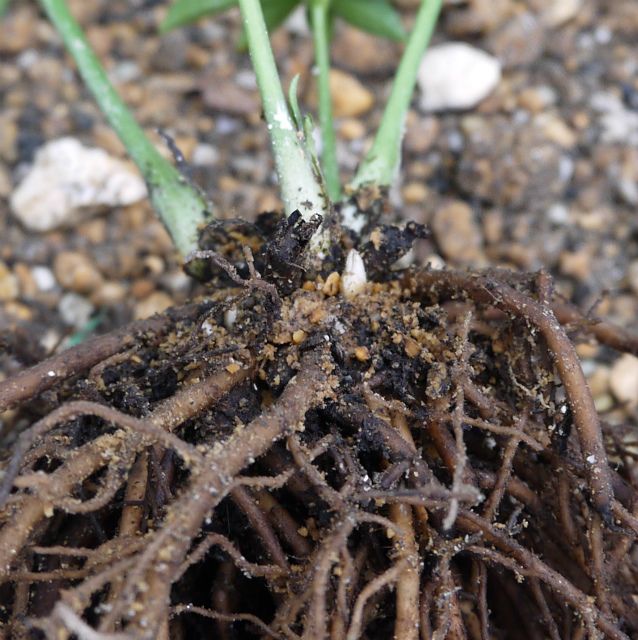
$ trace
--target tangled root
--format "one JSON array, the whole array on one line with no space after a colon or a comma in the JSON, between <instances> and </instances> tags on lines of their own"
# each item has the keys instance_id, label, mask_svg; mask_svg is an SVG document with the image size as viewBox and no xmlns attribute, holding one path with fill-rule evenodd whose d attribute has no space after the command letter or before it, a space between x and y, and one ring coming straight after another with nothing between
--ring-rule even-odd
<instances>
[{"instance_id":1,"label":"tangled root","mask_svg":"<svg viewBox=\"0 0 638 640\"><path fill-rule=\"evenodd\" d=\"M569 335L595 337L617 349L636 352L636 339L606 324L589 321L554 296L547 275L516 276L499 272L413 271L375 284L349 300L338 294L338 275L305 283L287 295L262 281L250 263L250 278L205 300L130 330L83 345L63 371L60 356L0 385L0 407L23 406L46 388L57 406L18 437L0 479L0 617L5 637L83 638L249 638L368 639L629 638L638 635L638 588L634 547L638 532L634 425L609 427L598 417Z\"/></svg>"}]
</instances>

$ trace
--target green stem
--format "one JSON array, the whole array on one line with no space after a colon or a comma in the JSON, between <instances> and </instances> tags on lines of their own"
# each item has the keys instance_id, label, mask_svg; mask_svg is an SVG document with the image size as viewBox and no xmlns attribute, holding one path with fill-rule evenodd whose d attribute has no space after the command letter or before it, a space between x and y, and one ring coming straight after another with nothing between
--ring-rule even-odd
<instances>
[{"instance_id":1,"label":"green stem","mask_svg":"<svg viewBox=\"0 0 638 640\"><path fill-rule=\"evenodd\" d=\"M0 0L0 18L3 17L6 12L7 11L10 0Z\"/></svg>"},{"instance_id":2,"label":"green stem","mask_svg":"<svg viewBox=\"0 0 638 640\"><path fill-rule=\"evenodd\" d=\"M399 171L401 146L404 133L406 118L415 86L417 74L422 57L432 35L442 4L442 0L422 0L415 23L397 71L391 93L372 147L363 160L352 183L353 188L359 188L365 184L370 183L380 186L389 186Z\"/></svg>"},{"instance_id":3,"label":"green stem","mask_svg":"<svg viewBox=\"0 0 638 640\"><path fill-rule=\"evenodd\" d=\"M332 103L329 74L330 70L329 41L328 15L330 0L311 0L311 18L316 62L318 70L318 110L322 141L321 163L326 183L326 189L332 201L336 201L340 198L341 190L336 151L336 139L333 120Z\"/></svg>"},{"instance_id":4,"label":"green stem","mask_svg":"<svg viewBox=\"0 0 638 640\"><path fill-rule=\"evenodd\" d=\"M159 154L110 83L106 74L80 27L71 14L64 0L38 0L60 34L66 47L75 60L81 76L93 95L103 113L125 146L128 152L146 180L153 206L167 228L178 250L184 255L197 248L198 227L210 217L210 205L195 188L189 185L175 168Z\"/></svg>"},{"instance_id":5,"label":"green stem","mask_svg":"<svg viewBox=\"0 0 638 640\"><path fill-rule=\"evenodd\" d=\"M309 220L315 212L327 216L330 205L323 191L320 176L316 173L303 145L290 114L279 78L259 0L239 0L248 45L262 100L264 113L268 128L285 211L288 216L298 209L305 221Z\"/></svg>"}]
</instances>

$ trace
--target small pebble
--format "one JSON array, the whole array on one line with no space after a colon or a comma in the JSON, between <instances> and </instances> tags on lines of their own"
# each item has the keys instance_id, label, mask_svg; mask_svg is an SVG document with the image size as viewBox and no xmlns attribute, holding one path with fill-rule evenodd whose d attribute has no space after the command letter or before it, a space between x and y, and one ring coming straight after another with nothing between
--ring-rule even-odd
<instances>
[{"instance_id":1,"label":"small pebble","mask_svg":"<svg viewBox=\"0 0 638 640\"><path fill-rule=\"evenodd\" d=\"M53 290L56 285L56 280L53 273L49 267L36 265L32 267L31 272L33 278L39 290L43 292L47 292Z\"/></svg>"},{"instance_id":2,"label":"small pebble","mask_svg":"<svg viewBox=\"0 0 638 640\"><path fill-rule=\"evenodd\" d=\"M556 28L561 26L575 18L581 10L583 6L583 0L549 0L546 4L549 6L542 12L541 17L542 21L549 27Z\"/></svg>"},{"instance_id":3,"label":"small pebble","mask_svg":"<svg viewBox=\"0 0 638 640\"><path fill-rule=\"evenodd\" d=\"M98 306L108 306L116 304L123 301L127 295L127 287L121 283L108 281L103 283L91 297L91 301Z\"/></svg>"},{"instance_id":4,"label":"small pebble","mask_svg":"<svg viewBox=\"0 0 638 640\"><path fill-rule=\"evenodd\" d=\"M64 323L77 329L79 329L86 325L94 310L94 307L89 300L75 293L68 293L63 295L58 304L58 311Z\"/></svg>"},{"instance_id":5,"label":"small pebble","mask_svg":"<svg viewBox=\"0 0 638 640\"><path fill-rule=\"evenodd\" d=\"M338 60L340 65L345 66L358 76L363 76L393 71L393 61L395 57L396 45L390 41L379 38L341 22L340 28L335 30L335 36L332 46L333 60Z\"/></svg>"},{"instance_id":6,"label":"small pebble","mask_svg":"<svg viewBox=\"0 0 638 640\"><path fill-rule=\"evenodd\" d=\"M420 106L424 112L438 111L451 109L456 110L470 109L490 94L499 83L501 76L501 66L497 59L484 51L461 42L450 42L429 48L423 57L418 74L418 83L421 91Z\"/></svg>"},{"instance_id":7,"label":"small pebble","mask_svg":"<svg viewBox=\"0 0 638 640\"><path fill-rule=\"evenodd\" d=\"M365 136L366 132L365 125L360 120L353 118L346 118L339 124L339 134L346 140L360 140Z\"/></svg>"},{"instance_id":8,"label":"small pebble","mask_svg":"<svg viewBox=\"0 0 638 640\"><path fill-rule=\"evenodd\" d=\"M149 296L152 292L156 290L156 285L153 279L147 278L140 278L133 283L131 287L131 294L135 299L141 300Z\"/></svg>"},{"instance_id":9,"label":"small pebble","mask_svg":"<svg viewBox=\"0 0 638 640\"><path fill-rule=\"evenodd\" d=\"M580 281L585 282L590 277L592 264L591 253L588 249L582 249L574 252L568 251L561 252L559 259L559 266L560 270L564 275L573 277Z\"/></svg>"},{"instance_id":10,"label":"small pebble","mask_svg":"<svg viewBox=\"0 0 638 640\"><path fill-rule=\"evenodd\" d=\"M173 300L167 293L160 291L156 291L137 303L134 308L134 319L141 319L149 317L157 313L161 313L173 304Z\"/></svg>"},{"instance_id":11,"label":"small pebble","mask_svg":"<svg viewBox=\"0 0 638 640\"><path fill-rule=\"evenodd\" d=\"M5 302L15 300L19 294L19 288L18 279L15 274L11 271L5 263L0 261L0 301Z\"/></svg>"},{"instance_id":12,"label":"small pebble","mask_svg":"<svg viewBox=\"0 0 638 640\"><path fill-rule=\"evenodd\" d=\"M444 257L455 262L467 264L476 260L480 257L481 253L482 236L481 231L474 217L474 213L468 204L461 201L453 201L440 208L435 213L432 222L432 231Z\"/></svg>"},{"instance_id":13,"label":"small pebble","mask_svg":"<svg viewBox=\"0 0 638 640\"><path fill-rule=\"evenodd\" d=\"M609 377L609 387L615 397L619 402L628 404L632 408L638 405L638 358L629 354L624 354L612 365Z\"/></svg>"},{"instance_id":14,"label":"small pebble","mask_svg":"<svg viewBox=\"0 0 638 640\"><path fill-rule=\"evenodd\" d=\"M213 145L204 143L198 143L193 150L191 160L194 166L212 166L218 163L220 153L216 149Z\"/></svg>"},{"instance_id":15,"label":"small pebble","mask_svg":"<svg viewBox=\"0 0 638 640\"><path fill-rule=\"evenodd\" d=\"M341 276L338 272L331 272L326 279L322 287L322 293L327 296L335 296L339 292Z\"/></svg>"},{"instance_id":16,"label":"small pebble","mask_svg":"<svg viewBox=\"0 0 638 640\"><path fill-rule=\"evenodd\" d=\"M88 257L81 253L69 251L65 251L60 253L55 257L53 267L54 273L57 280L61 286L74 292L82 294L91 293L102 284L103 279L100 273Z\"/></svg>"},{"instance_id":17,"label":"small pebble","mask_svg":"<svg viewBox=\"0 0 638 640\"><path fill-rule=\"evenodd\" d=\"M538 60L544 51L546 38L546 28L532 12L523 12L517 14L488 38L488 47L506 69L531 64Z\"/></svg>"},{"instance_id":18,"label":"small pebble","mask_svg":"<svg viewBox=\"0 0 638 640\"><path fill-rule=\"evenodd\" d=\"M359 116L370 110L374 103L374 94L353 76L344 72L334 69L330 70L330 86L333 103L334 117L348 117L350 118Z\"/></svg>"},{"instance_id":19,"label":"small pebble","mask_svg":"<svg viewBox=\"0 0 638 640\"><path fill-rule=\"evenodd\" d=\"M542 113L535 118L535 125L539 126L545 138L555 143L561 147L567 149L571 149L576 145L578 138L574 132L560 117L550 114Z\"/></svg>"},{"instance_id":20,"label":"small pebble","mask_svg":"<svg viewBox=\"0 0 638 640\"><path fill-rule=\"evenodd\" d=\"M557 99L557 95L553 88L546 85L529 87L522 90L517 98L518 103L522 108L534 113L538 113L556 103Z\"/></svg>"},{"instance_id":21,"label":"small pebble","mask_svg":"<svg viewBox=\"0 0 638 640\"><path fill-rule=\"evenodd\" d=\"M603 365L598 365L593 372L588 378L588 382L593 398L607 394L609 389L610 377L610 368Z\"/></svg>"},{"instance_id":22,"label":"small pebble","mask_svg":"<svg viewBox=\"0 0 638 640\"><path fill-rule=\"evenodd\" d=\"M410 182L403 187L402 192L403 197L407 203L411 204L424 203L426 202L429 192L427 188L423 183L417 182Z\"/></svg>"}]
</instances>

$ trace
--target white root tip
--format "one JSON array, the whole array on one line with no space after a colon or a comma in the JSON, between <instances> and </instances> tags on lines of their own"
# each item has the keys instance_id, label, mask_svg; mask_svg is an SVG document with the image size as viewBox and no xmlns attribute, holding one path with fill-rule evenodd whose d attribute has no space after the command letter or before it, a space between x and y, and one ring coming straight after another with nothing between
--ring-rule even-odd
<instances>
[{"instance_id":1,"label":"white root tip","mask_svg":"<svg viewBox=\"0 0 638 640\"><path fill-rule=\"evenodd\" d=\"M358 251L351 249L347 256L344 270L341 277L340 284L342 294L348 299L355 297L364 291L367 281L366 273L364 263Z\"/></svg>"},{"instance_id":2,"label":"white root tip","mask_svg":"<svg viewBox=\"0 0 638 640\"><path fill-rule=\"evenodd\" d=\"M237 308L231 307L224 312L224 326L228 331L232 330L234 325L237 318Z\"/></svg>"}]
</instances>

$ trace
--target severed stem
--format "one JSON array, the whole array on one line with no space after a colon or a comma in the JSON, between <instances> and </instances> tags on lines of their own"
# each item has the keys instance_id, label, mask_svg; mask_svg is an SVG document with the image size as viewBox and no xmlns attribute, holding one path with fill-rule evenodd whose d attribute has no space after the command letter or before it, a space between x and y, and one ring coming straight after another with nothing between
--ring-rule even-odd
<instances>
[{"instance_id":1,"label":"severed stem","mask_svg":"<svg viewBox=\"0 0 638 640\"><path fill-rule=\"evenodd\" d=\"M239 0L244 25L253 66L261 95L264 113L266 119L286 215L299 211L306 222L319 212L325 219L329 212L330 205L323 190L321 177L317 174L299 137L297 129L290 114L279 78L273 53L271 48L261 5L259 0Z\"/></svg>"}]
</instances>

